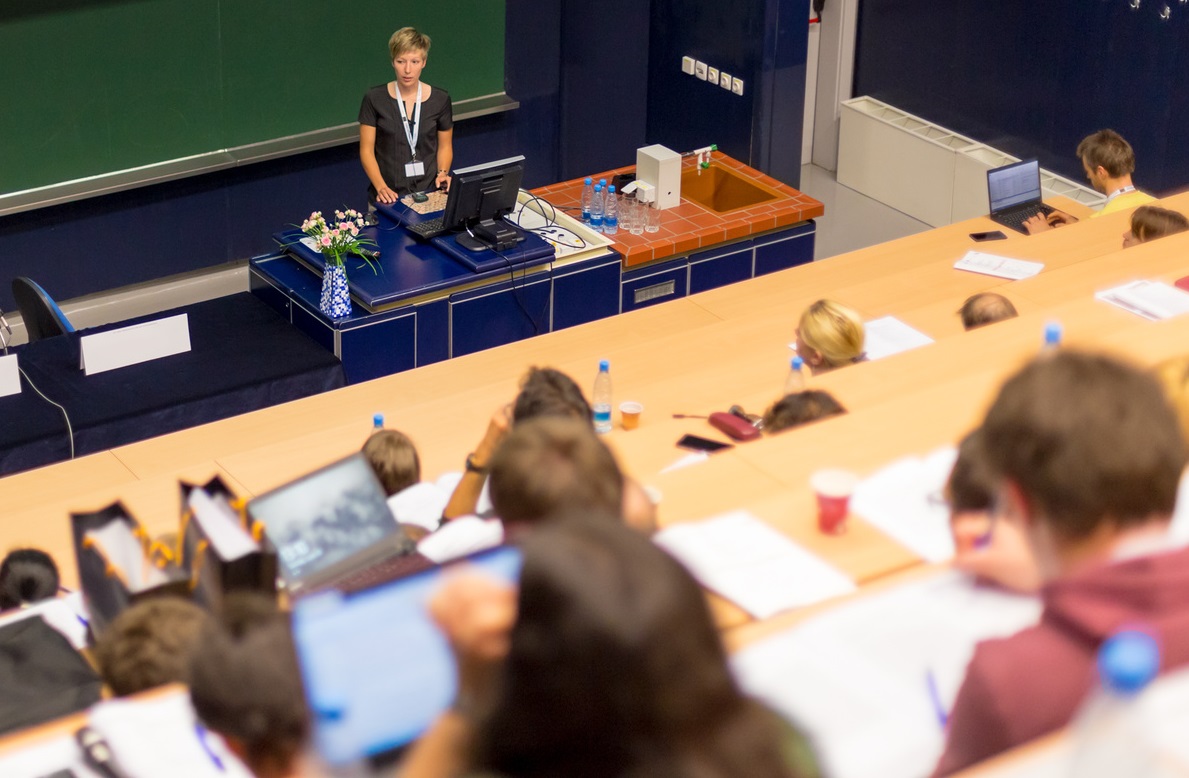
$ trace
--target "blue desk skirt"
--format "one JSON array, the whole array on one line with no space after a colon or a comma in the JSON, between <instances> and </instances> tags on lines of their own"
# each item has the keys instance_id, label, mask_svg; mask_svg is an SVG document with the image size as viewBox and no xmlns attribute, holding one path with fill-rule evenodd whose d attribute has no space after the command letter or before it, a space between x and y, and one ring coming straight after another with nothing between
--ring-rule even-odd
<instances>
[{"instance_id":1,"label":"blue desk skirt","mask_svg":"<svg viewBox=\"0 0 1189 778\"><path fill-rule=\"evenodd\" d=\"M81 456L344 386L345 380L340 361L251 294L242 293L157 314L32 343L18 350L20 365L39 390L66 409L73 427L75 456ZM70 444L62 412L41 398L22 377L22 394L0 399L0 475L16 472L70 458ZM91 376L79 369L79 336L181 313L188 313L192 351Z\"/></svg>"}]
</instances>

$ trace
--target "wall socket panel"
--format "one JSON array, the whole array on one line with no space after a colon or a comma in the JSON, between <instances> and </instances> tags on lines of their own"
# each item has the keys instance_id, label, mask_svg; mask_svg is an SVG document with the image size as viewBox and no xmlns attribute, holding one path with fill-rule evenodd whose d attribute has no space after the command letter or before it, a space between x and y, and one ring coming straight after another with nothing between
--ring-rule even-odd
<instances>
[{"instance_id":1,"label":"wall socket panel","mask_svg":"<svg viewBox=\"0 0 1189 778\"><path fill-rule=\"evenodd\" d=\"M692 75L700 80L706 81L730 92L735 95L740 96L744 95L744 84L743 80L706 63L684 55L681 61L681 69L684 74Z\"/></svg>"}]
</instances>

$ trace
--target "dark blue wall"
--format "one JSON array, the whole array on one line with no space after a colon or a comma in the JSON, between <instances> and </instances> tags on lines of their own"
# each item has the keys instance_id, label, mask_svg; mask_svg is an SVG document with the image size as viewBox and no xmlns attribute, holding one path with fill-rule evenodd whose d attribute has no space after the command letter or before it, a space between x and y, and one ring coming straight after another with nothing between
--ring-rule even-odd
<instances>
[{"instance_id":1,"label":"dark blue wall","mask_svg":"<svg viewBox=\"0 0 1189 778\"><path fill-rule=\"evenodd\" d=\"M1164 0L1146 0L1134 11L1127 0L1056 0L1052 2L938 2L934 0L863 0L860 7L854 94L869 95L1021 157L1038 156L1044 166L1079 181L1085 178L1074 152L1079 139L1105 126L1119 131L1132 143L1137 155L1136 181L1141 188L1164 194L1189 184L1189 146L1180 141L1189 113L1189 7L1173 0L1169 21L1158 18Z\"/></svg>"},{"instance_id":2,"label":"dark blue wall","mask_svg":"<svg viewBox=\"0 0 1189 778\"><path fill-rule=\"evenodd\" d=\"M599 0L507 0L505 91L521 103L518 110L457 123L455 133L456 167L520 153L526 156L525 187L534 187L634 162L636 147L657 141L681 151L698 145L672 129L673 117L691 118L683 96L693 83L710 90L710 86L679 73L680 54L667 69L682 78L654 80L657 41L672 46L677 26L698 41L719 41L707 60L746 75L748 95L742 100L714 87L713 99L728 107L713 117L705 140L793 185L798 176L808 0L687 0L680 14L673 0ZM7 279L23 274L36 278L60 300L238 260L273 250L272 232L299 221L312 210L365 205L366 179L359 165L356 146L349 145L2 218L0 222L0 308L13 307Z\"/></svg>"}]
</instances>

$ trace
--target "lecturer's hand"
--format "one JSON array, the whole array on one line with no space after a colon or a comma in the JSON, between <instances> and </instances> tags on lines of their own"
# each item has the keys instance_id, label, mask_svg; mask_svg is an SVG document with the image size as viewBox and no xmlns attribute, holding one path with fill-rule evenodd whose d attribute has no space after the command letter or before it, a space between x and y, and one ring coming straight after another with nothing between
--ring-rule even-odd
<instances>
[{"instance_id":1,"label":"lecturer's hand","mask_svg":"<svg viewBox=\"0 0 1189 778\"><path fill-rule=\"evenodd\" d=\"M435 179L435 188L448 192L451 184L451 176L445 172L439 172Z\"/></svg>"},{"instance_id":2,"label":"lecturer's hand","mask_svg":"<svg viewBox=\"0 0 1189 778\"><path fill-rule=\"evenodd\" d=\"M393 190L387 186L377 189L377 200L382 203L387 204L395 203L399 199L399 195Z\"/></svg>"}]
</instances>

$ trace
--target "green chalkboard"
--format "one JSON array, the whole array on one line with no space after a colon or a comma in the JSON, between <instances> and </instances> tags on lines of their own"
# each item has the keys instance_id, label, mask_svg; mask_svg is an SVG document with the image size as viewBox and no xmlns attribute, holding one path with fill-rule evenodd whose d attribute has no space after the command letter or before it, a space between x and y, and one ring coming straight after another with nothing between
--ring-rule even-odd
<instances>
[{"instance_id":1,"label":"green chalkboard","mask_svg":"<svg viewBox=\"0 0 1189 778\"><path fill-rule=\"evenodd\" d=\"M5 63L0 88L0 194L162 162L354 122L365 89L393 77L386 43L393 30L411 24L434 39L423 80L448 90L455 101L503 92L504 8L503 0L356 0L347 4L325 0L40 0L36 3L5 3L0 10L0 57Z\"/></svg>"}]
</instances>

